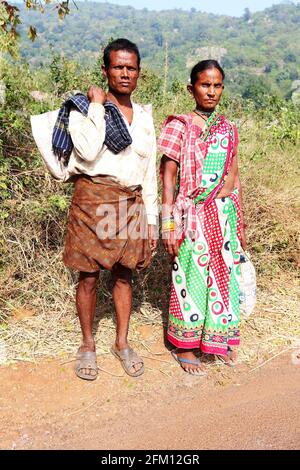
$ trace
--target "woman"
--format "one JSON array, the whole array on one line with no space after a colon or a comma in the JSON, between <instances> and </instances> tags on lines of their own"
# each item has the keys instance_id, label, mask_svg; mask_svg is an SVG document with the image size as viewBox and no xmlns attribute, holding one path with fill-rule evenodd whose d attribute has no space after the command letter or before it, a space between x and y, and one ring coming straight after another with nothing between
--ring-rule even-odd
<instances>
[{"instance_id":1,"label":"woman","mask_svg":"<svg viewBox=\"0 0 300 470\"><path fill-rule=\"evenodd\" d=\"M238 173L237 152L238 137L236 129L225 116L217 114L216 109L223 92L225 74L218 62L213 60L207 60L197 63L192 70L188 90L195 100L195 110L186 114L169 116L165 122L159 141L159 148L163 155L161 169L163 185L163 217L162 226L164 245L169 254L173 257L172 281L167 338L178 349L171 353L186 372L196 375L206 375L206 367L195 354L196 350L211 354L215 354L227 364L233 367L237 358L237 347L239 343L239 302L240 248L246 249L245 230L241 209L242 201L241 186ZM177 177L179 176L178 193L175 197Z\"/></svg>"}]
</instances>

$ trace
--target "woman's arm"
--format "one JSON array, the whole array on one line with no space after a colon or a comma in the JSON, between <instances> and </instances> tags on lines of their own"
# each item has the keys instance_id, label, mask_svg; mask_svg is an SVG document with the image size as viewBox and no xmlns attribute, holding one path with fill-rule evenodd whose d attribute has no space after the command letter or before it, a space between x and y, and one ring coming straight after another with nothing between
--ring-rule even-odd
<instances>
[{"instance_id":1,"label":"woman's arm","mask_svg":"<svg viewBox=\"0 0 300 470\"><path fill-rule=\"evenodd\" d=\"M164 155L163 154L162 161L162 181L163 185L162 200L162 218L168 218L172 217L173 208L175 199L176 184L177 178L178 164L173 160ZM171 256L177 256L178 252L178 242L175 235L175 231L171 229L172 230L163 231L162 236L164 245L166 249Z\"/></svg>"}]
</instances>

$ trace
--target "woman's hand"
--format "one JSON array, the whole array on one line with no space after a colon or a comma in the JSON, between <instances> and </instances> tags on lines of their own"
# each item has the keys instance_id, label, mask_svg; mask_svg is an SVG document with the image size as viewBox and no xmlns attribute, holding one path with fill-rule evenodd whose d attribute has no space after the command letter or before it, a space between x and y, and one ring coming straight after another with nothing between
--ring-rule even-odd
<instances>
[{"instance_id":1,"label":"woman's hand","mask_svg":"<svg viewBox=\"0 0 300 470\"><path fill-rule=\"evenodd\" d=\"M178 241L175 234L175 233L174 229L173 231L167 231L162 233L163 243L165 248L169 255L173 257L178 255L179 247Z\"/></svg>"},{"instance_id":2,"label":"woman's hand","mask_svg":"<svg viewBox=\"0 0 300 470\"><path fill-rule=\"evenodd\" d=\"M241 245L243 250L246 251L247 249L247 243L246 238L245 227L242 227L241 232Z\"/></svg>"},{"instance_id":3,"label":"woman's hand","mask_svg":"<svg viewBox=\"0 0 300 470\"><path fill-rule=\"evenodd\" d=\"M173 257L178 255L179 247L178 241L175 234L174 227L175 227L174 220L172 213L175 197L175 192L178 168L178 164L174 161L165 155L163 155L161 162L162 180L163 186L162 203L162 230L163 228L162 237L164 246L167 252Z\"/></svg>"}]
</instances>

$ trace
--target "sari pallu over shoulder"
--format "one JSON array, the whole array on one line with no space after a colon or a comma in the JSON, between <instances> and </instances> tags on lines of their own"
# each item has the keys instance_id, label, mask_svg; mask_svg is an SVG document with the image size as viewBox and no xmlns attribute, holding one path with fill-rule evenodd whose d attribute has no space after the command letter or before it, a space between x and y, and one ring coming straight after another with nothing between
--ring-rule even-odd
<instances>
[{"instance_id":1,"label":"sari pallu over shoulder","mask_svg":"<svg viewBox=\"0 0 300 470\"><path fill-rule=\"evenodd\" d=\"M193 115L176 115L168 117L165 124L169 123L174 119L178 120L184 124L184 131L182 135L182 142L179 165L180 165L180 180L179 191L174 206L173 211L177 232L177 238L182 239L185 235L192 239L195 238L197 212L200 212L213 201L223 186L231 164L234 149L237 145L237 132L235 127L223 116L214 113L209 119L206 126L199 135L199 126L193 124ZM226 156L224 164L217 177L207 182L205 187L201 185L204 166L209 163L209 159L214 157L214 146L220 146L226 141L226 147L224 144L221 150L226 151Z\"/></svg>"}]
</instances>

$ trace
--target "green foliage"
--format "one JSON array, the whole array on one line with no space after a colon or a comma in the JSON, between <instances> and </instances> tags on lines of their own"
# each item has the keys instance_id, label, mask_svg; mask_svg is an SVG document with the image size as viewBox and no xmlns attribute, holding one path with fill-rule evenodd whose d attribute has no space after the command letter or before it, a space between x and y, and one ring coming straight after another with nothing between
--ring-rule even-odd
<instances>
[{"instance_id":1,"label":"green foliage","mask_svg":"<svg viewBox=\"0 0 300 470\"><path fill-rule=\"evenodd\" d=\"M78 76L77 71L79 67L76 63L65 58L58 54L54 54L51 62L49 67L51 80L54 85L57 96L60 96L64 93L75 88L79 85L78 80Z\"/></svg>"},{"instance_id":2,"label":"green foliage","mask_svg":"<svg viewBox=\"0 0 300 470\"><path fill-rule=\"evenodd\" d=\"M49 204L50 208L55 209L57 209L64 212L66 209L68 205L68 201L66 197L62 195L51 195L49 199Z\"/></svg>"},{"instance_id":3,"label":"green foliage","mask_svg":"<svg viewBox=\"0 0 300 470\"><path fill-rule=\"evenodd\" d=\"M102 73L103 59L103 49L101 49L99 53L99 55L97 59L91 75L92 79L92 83L106 90L106 81Z\"/></svg>"},{"instance_id":4,"label":"green foliage","mask_svg":"<svg viewBox=\"0 0 300 470\"><path fill-rule=\"evenodd\" d=\"M0 9L0 50L4 50L8 52L12 55L15 55L15 50L16 40L18 36L18 30L21 23L20 14L20 9L4 0L1 0ZM51 3L55 4L55 8L60 19L64 19L70 12L70 0L65 0L61 1L57 0L24 0L24 8L28 11L37 11L40 13L45 13L45 6ZM33 42L37 35L37 28L29 24L27 31L28 38ZM73 0L72 2L77 9L76 4Z\"/></svg>"},{"instance_id":5,"label":"green foliage","mask_svg":"<svg viewBox=\"0 0 300 470\"><path fill-rule=\"evenodd\" d=\"M9 185L8 174L9 176L9 167L7 162L5 162L4 158L0 156L0 219L5 219L9 216L9 212L8 212L6 207L5 206L5 201L9 199L10 198ZM0 149L1 147L1 141L0 143Z\"/></svg>"},{"instance_id":6,"label":"green foliage","mask_svg":"<svg viewBox=\"0 0 300 470\"><path fill-rule=\"evenodd\" d=\"M18 14L18 8L14 6L10 5L7 2L3 1L0 4L0 51L7 52L14 57L18 56L18 51L16 43L17 35L17 27L20 22Z\"/></svg>"},{"instance_id":7,"label":"green foliage","mask_svg":"<svg viewBox=\"0 0 300 470\"><path fill-rule=\"evenodd\" d=\"M271 132L275 139L279 141L282 148L285 146L287 141L288 141L296 145L300 139L300 116L299 107L292 104L286 105L288 106L283 106L281 110L277 115L276 119L270 125ZM297 163L300 165L300 162Z\"/></svg>"},{"instance_id":8,"label":"green foliage","mask_svg":"<svg viewBox=\"0 0 300 470\"><path fill-rule=\"evenodd\" d=\"M260 76L253 76L248 78L247 82L244 83L242 89L242 98L247 100L252 100L255 104L257 108L264 106L269 96L274 95L271 84L264 78Z\"/></svg>"},{"instance_id":9,"label":"green foliage","mask_svg":"<svg viewBox=\"0 0 300 470\"><path fill-rule=\"evenodd\" d=\"M63 53L65 58L72 59L83 65L93 65L101 47L108 42L111 37L127 37L137 43L140 49L142 58L142 66L149 68L160 76L165 76L165 65L166 45L168 45L168 76L186 83L191 66L200 59L217 58L225 68L227 76L226 85L231 92L240 95L247 92L244 87L247 79L266 81L271 88L268 92L285 98L291 90L292 81L298 78L300 63L300 4L289 4L275 5L261 12L251 13L246 9L244 16L240 18L209 14L194 11L168 10L160 12L142 10L105 3L81 2L78 11L73 9L63 22L58 22L56 12L46 8L46 16L33 11L27 13L22 7L21 12L24 24L21 29L21 54L31 65L37 67L41 64L49 64L49 44L52 44L56 53ZM38 37L33 44L27 37L27 28L30 24L38 30ZM259 90L252 90L254 97Z\"/></svg>"},{"instance_id":10,"label":"green foliage","mask_svg":"<svg viewBox=\"0 0 300 470\"><path fill-rule=\"evenodd\" d=\"M144 104L151 103L155 103L156 106L159 107L162 105L163 99L163 79L153 72L147 69L142 69L140 77L137 91L135 93L135 100Z\"/></svg>"}]
</instances>

